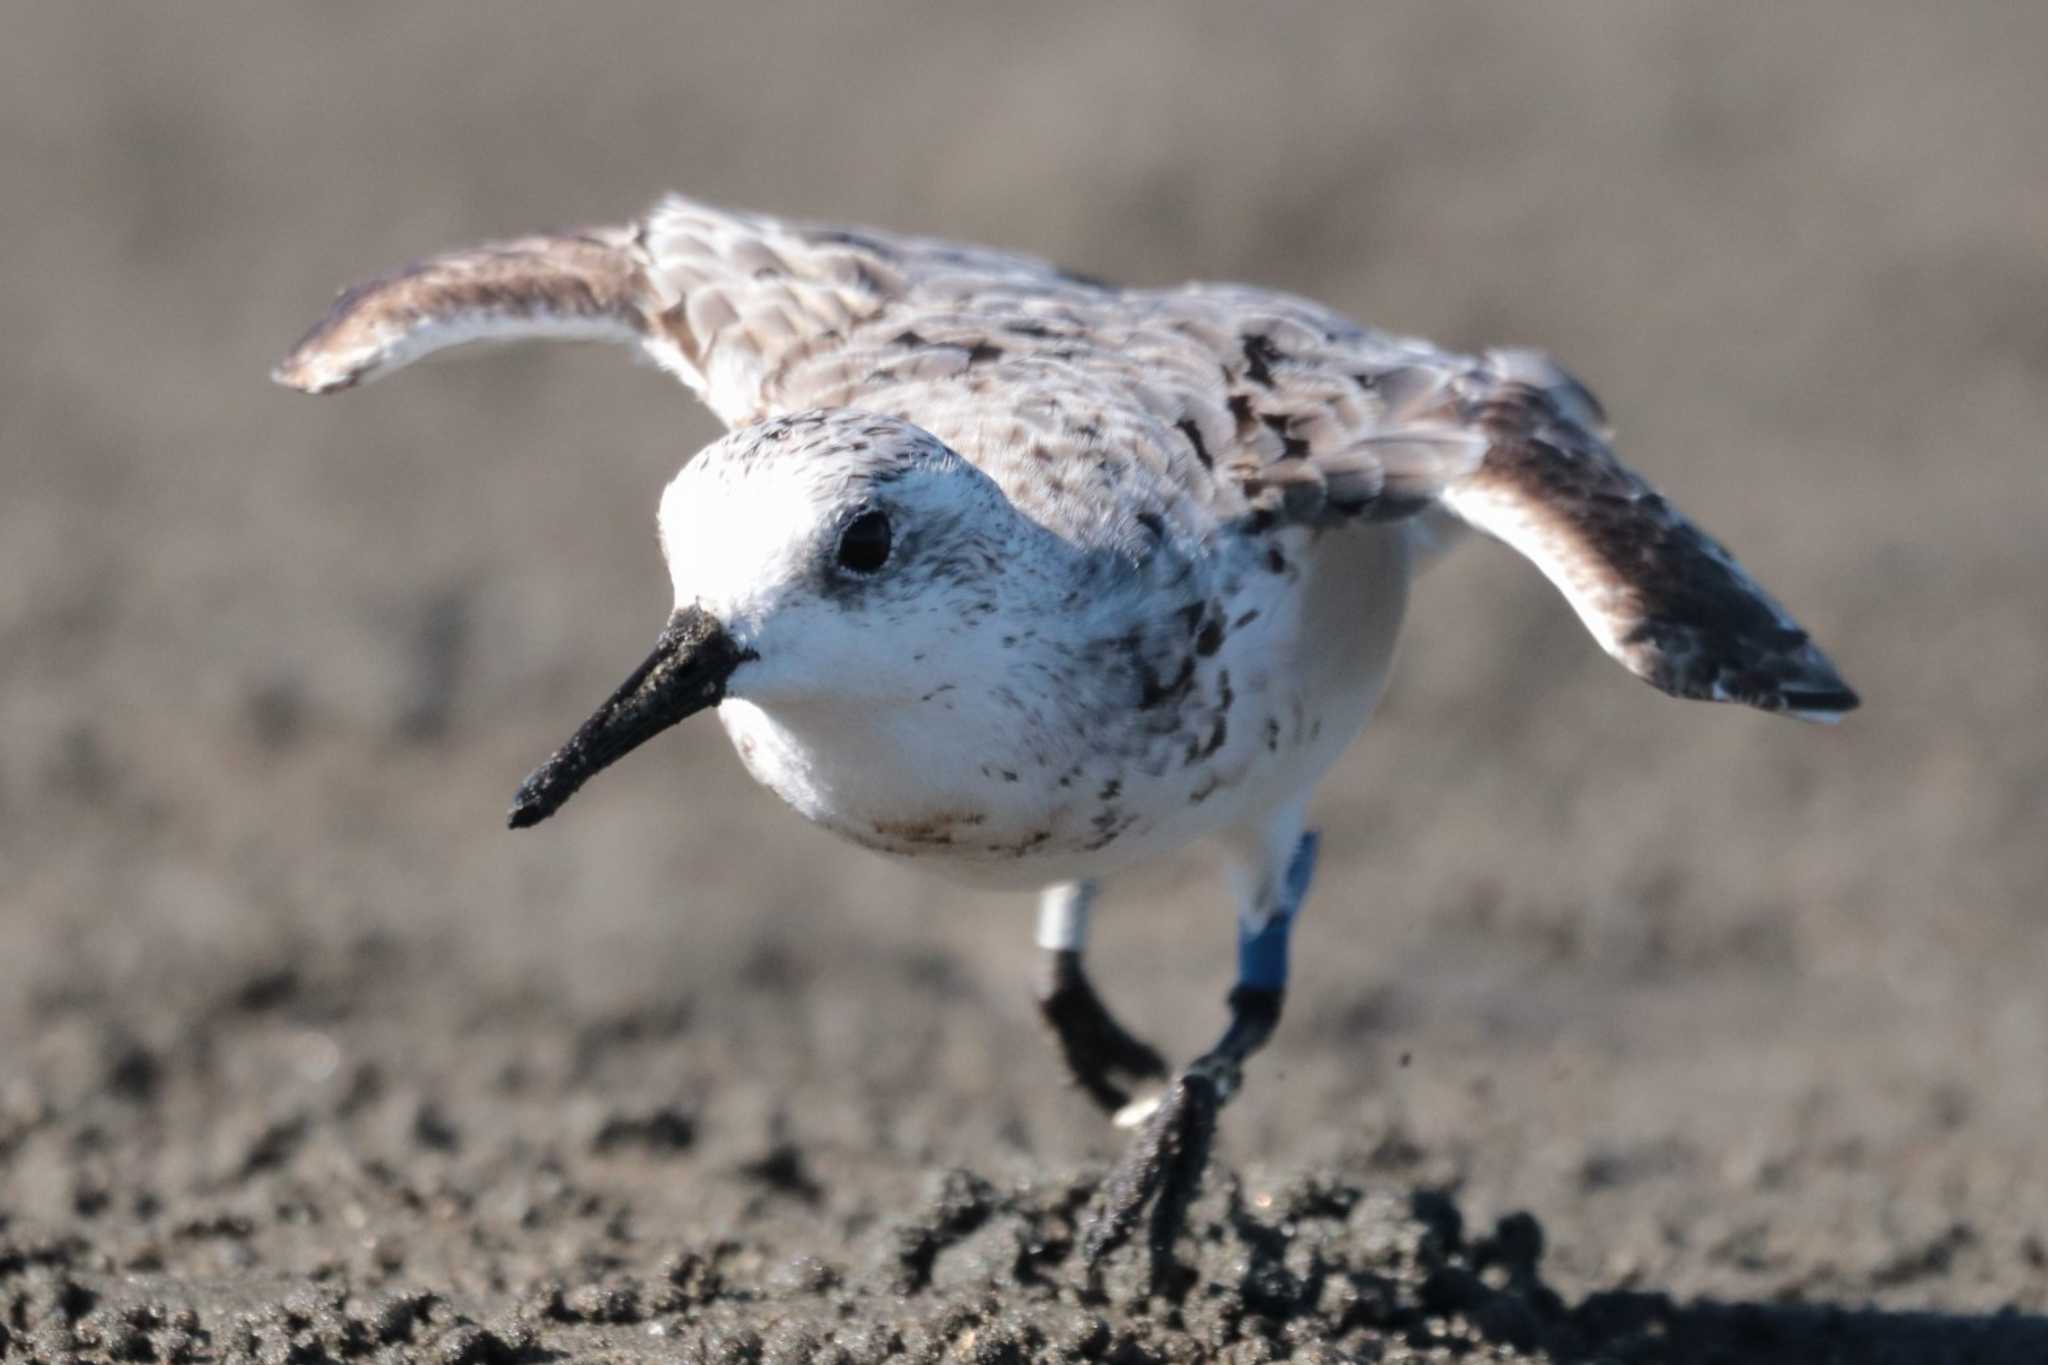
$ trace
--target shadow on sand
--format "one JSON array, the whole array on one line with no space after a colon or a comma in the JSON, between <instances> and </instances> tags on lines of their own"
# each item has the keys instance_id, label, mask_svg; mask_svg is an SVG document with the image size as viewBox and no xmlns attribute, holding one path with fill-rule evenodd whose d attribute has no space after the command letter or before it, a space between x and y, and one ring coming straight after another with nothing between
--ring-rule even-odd
<instances>
[{"instance_id":1,"label":"shadow on sand","mask_svg":"<svg viewBox=\"0 0 2048 1365\"><path fill-rule=\"evenodd\" d=\"M1543 1232L1530 1214L1510 1215L1489 1236L1467 1243L1455 1205L1441 1192L1419 1191L1411 1199L1411 1213L1431 1231L1419 1251L1425 1273L1420 1297L1430 1311L1461 1315L1481 1338L1495 1345L1546 1352L1555 1359L1658 1362L1679 1365L1995 1365L2048 1362L2048 1316L2011 1311L1983 1314L1885 1310L1806 1302L1679 1301L1664 1293L1633 1289L1596 1292L1570 1307L1540 1278Z\"/></svg>"}]
</instances>

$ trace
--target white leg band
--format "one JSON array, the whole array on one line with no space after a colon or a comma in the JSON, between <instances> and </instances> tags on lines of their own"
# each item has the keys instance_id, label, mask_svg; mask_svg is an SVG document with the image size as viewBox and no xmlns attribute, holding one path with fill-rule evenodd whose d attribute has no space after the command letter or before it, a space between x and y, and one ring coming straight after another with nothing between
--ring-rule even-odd
<instances>
[{"instance_id":1,"label":"white leg band","mask_svg":"<svg viewBox=\"0 0 2048 1365\"><path fill-rule=\"evenodd\" d=\"M1037 944L1045 950L1081 952L1086 942L1090 912L1097 891L1094 882L1074 882L1047 887L1041 895L1037 926Z\"/></svg>"}]
</instances>

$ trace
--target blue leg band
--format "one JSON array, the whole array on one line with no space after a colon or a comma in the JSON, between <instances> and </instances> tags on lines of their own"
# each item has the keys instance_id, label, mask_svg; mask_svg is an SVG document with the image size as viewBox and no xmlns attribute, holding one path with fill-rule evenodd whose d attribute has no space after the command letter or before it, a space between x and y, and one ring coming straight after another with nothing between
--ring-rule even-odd
<instances>
[{"instance_id":1,"label":"blue leg band","mask_svg":"<svg viewBox=\"0 0 2048 1365\"><path fill-rule=\"evenodd\" d=\"M1240 923L1238 986L1277 991L1284 989L1288 973L1288 947L1293 917L1302 905L1313 878L1317 858L1318 834L1306 831L1298 843L1287 868L1279 903L1271 915L1255 931Z\"/></svg>"}]
</instances>

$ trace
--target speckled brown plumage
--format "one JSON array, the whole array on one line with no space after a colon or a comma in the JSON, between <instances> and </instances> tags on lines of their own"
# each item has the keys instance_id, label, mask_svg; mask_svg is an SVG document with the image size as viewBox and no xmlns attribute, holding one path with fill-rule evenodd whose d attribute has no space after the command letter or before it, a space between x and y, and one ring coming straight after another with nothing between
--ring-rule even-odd
<instances>
[{"instance_id":1,"label":"speckled brown plumage","mask_svg":"<svg viewBox=\"0 0 2048 1365\"><path fill-rule=\"evenodd\" d=\"M1670 693L1828 719L1857 701L1798 625L1714 542L1615 458L1591 394L1549 360L1526 351L1464 356L1356 325L1306 300L1250 287L1194 285L1172 290L1121 290L1084 280L1030 257L875 231L806 224L724 211L676 197L633 226L514 241L440 256L346 293L276 372L280 381L315 393L366 381L447 344L528 336L590 337L635 343L691 386L732 427L811 409L859 408L914 422L984 469L1024 513L1074 542L1142 558L1168 539L1186 549L1226 526L1247 534L1407 518L1433 508L1497 536L1531 559L1563 591L1600 643L1635 674Z\"/></svg>"}]
</instances>

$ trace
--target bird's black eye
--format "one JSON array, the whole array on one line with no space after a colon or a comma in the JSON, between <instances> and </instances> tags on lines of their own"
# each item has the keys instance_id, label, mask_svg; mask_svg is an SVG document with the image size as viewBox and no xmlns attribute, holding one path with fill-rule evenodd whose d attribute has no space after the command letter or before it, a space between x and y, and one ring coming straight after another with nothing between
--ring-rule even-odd
<instances>
[{"instance_id":1,"label":"bird's black eye","mask_svg":"<svg viewBox=\"0 0 2048 1365\"><path fill-rule=\"evenodd\" d=\"M892 532L887 514L877 510L868 510L855 517L842 532L837 551L837 559L840 566L852 572L867 574L875 573L886 563L892 547Z\"/></svg>"}]
</instances>

